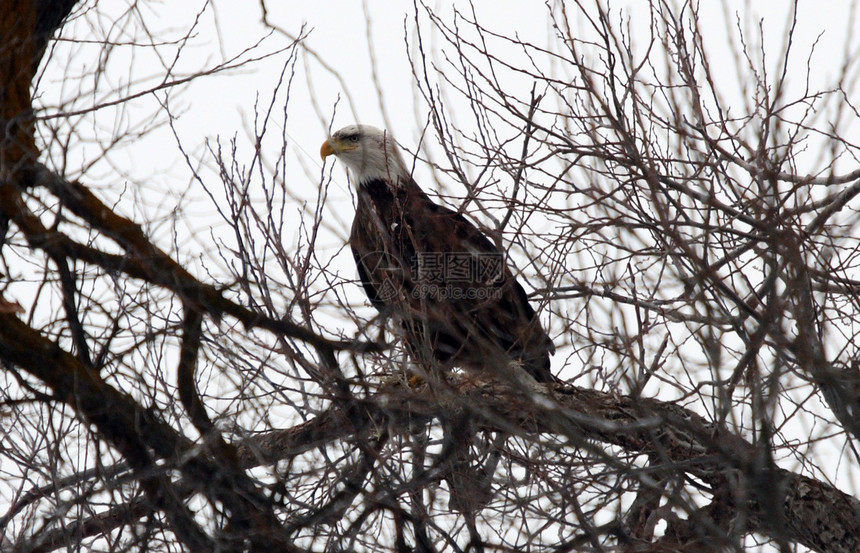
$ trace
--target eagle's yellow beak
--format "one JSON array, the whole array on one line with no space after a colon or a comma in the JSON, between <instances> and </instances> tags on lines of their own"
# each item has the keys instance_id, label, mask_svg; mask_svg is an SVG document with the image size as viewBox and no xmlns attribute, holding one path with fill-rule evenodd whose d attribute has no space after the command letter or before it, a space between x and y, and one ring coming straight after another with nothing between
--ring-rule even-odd
<instances>
[{"instance_id":1,"label":"eagle's yellow beak","mask_svg":"<svg viewBox=\"0 0 860 553\"><path fill-rule=\"evenodd\" d=\"M324 142L321 147L320 151L320 155L323 160L329 155L336 154L336 150L332 143L333 139L334 138L330 138Z\"/></svg>"}]
</instances>

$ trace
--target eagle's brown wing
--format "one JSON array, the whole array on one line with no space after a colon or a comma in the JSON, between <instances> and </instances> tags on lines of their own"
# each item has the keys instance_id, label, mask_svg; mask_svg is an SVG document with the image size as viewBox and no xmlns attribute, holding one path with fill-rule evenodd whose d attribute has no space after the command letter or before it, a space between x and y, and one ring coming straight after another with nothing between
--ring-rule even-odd
<instances>
[{"instance_id":1,"label":"eagle's brown wing","mask_svg":"<svg viewBox=\"0 0 860 553\"><path fill-rule=\"evenodd\" d=\"M500 354L521 361L523 368L537 380L543 382L557 381L550 371L549 357L554 348L529 302L524 290L512 274L503 255L481 231L457 212L432 202L413 181L392 189L383 181L365 184L360 194L351 239L351 245L362 284L372 304L381 311L391 309L401 321L406 341L414 355L420 356L429 350L438 361L462 365L473 370L484 370L491 359Z\"/></svg>"}]
</instances>

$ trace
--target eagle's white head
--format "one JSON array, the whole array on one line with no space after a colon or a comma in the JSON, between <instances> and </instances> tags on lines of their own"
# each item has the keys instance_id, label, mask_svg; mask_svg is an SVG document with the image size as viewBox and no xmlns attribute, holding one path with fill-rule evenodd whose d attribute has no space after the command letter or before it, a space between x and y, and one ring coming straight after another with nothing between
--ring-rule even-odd
<instances>
[{"instance_id":1,"label":"eagle's white head","mask_svg":"<svg viewBox=\"0 0 860 553\"><path fill-rule=\"evenodd\" d=\"M356 185L360 185L379 178L396 186L410 176L396 144L388 132L368 125L350 125L335 132L321 147L320 154L323 159L330 155L334 155L346 165Z\"/></svg>"}]
</instances>

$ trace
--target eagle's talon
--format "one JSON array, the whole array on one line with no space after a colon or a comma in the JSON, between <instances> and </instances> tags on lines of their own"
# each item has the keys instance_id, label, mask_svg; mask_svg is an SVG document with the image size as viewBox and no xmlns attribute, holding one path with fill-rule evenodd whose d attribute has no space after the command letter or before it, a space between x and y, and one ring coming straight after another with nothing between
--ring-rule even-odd
<instances>
[{"instance_id":1,"label":"eagle's talon","mask_svg":"<svg viewBox=\"0 0 860 553\"><path fill-rule=\"evenodd\" d=\"M424 386L426 382L421 376L412 374L407 379L407 384L408 388L412 390L416 390Z\"/></svg>"}]
</instances>

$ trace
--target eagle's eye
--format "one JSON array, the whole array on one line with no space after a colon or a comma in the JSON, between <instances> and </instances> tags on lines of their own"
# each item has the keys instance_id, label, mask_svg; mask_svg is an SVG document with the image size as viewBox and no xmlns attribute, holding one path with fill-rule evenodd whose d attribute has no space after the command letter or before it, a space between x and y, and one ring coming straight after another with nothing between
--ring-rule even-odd
<instances>
[{"instance_id":1,"label":"eagle's eye","mask_svg":"<svg viewBox=\"0 0 860 553\"><path fill-rule=\"evenodd\" d=\"M344 137L344 140L351 143L358 143L360 138L359 135L355 134L351 134Z\"/></svg>"}]
</instances>

